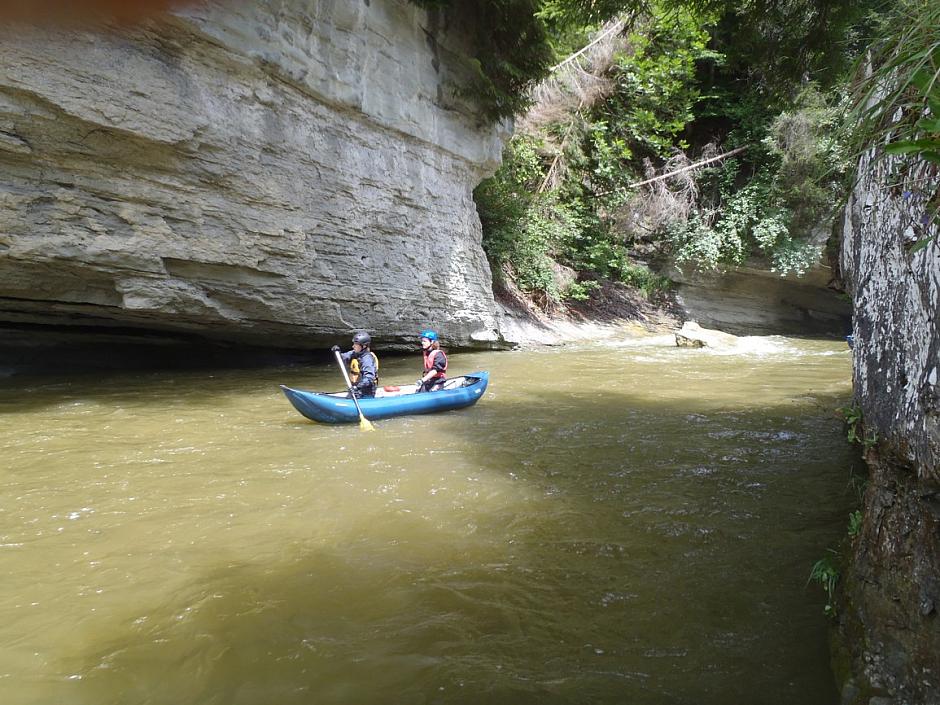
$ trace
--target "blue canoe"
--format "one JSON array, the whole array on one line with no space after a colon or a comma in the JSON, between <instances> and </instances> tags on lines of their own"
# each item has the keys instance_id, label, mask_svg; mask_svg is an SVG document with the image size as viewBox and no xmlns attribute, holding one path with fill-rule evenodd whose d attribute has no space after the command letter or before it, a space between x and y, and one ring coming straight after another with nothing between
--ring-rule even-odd
<instances>
[{"instance_id":1,"label":"blue canoe","mask_svg":"<svg viewBox=\"0 0 940 705\"><path fill-rule=\"evenodd\" d=\"M432 392L415 393L415 385L403 386L393 391L378 390L376 397L359 399L359 404L365 417L370 420L378 420L405 415L433 413L467 407L476 403L483 395L488 385L489 373L481 371L447 380L444 389ZM314 421L332 424L358 422L359 416L354 403L345 392L337 393L324 393L303 391L280 385L289 402L304 416Z\"/></svg>"}]
</instances>

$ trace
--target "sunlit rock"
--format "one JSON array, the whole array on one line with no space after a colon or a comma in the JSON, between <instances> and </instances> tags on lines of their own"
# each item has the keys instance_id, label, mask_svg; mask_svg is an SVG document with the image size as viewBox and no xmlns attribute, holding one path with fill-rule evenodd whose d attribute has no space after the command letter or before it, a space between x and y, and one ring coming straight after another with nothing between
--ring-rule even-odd
<instances>
[{"instance_id":1,"label":"sunlit rock","mask_svg":"<svg viewBox=\"0 0 940 705\"><path fill-rule=\"evenodd\" d=\"M455 96L465 70L469 27L454 26L404 0L205 3L142 26L105 29L5 28L0 42L0 323L136 329L286 347L321 346L362 327L387 345L413 343L414 331L433 325L451 345L492 346L501 340L472 188L499 163L502 127L482 125L475 107Z\"/></svg>"},{"instance_id":2,"label":"sunlit rock","mask_svg":"<svg viewBox=\"0 0 940 705\"><path fill-rule=\"evenodd\" d=\"M717 348L734 346L738 340L736 336L719 331L702 328L699 324L693 321L687 321L675 335L676 345L680 347L694 347L698 348L705 347Z\"/></svg>"}]
</instances>

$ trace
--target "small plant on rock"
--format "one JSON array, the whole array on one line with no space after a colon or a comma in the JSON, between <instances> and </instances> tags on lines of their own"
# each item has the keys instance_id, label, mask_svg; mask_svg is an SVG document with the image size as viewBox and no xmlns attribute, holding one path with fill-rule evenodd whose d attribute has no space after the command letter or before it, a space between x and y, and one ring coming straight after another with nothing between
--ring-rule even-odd
<instances>
[{"instance_id":1,"label":"small plant on rock","mask_svg":"<svg viewBox=\"0 0 940 705\"><path fill-rule=\"evenodd\" d=\"M840 570L838 564L839 553L832 549L828 549L829 554L814 563L807 583L815 582L821 585L826 592L827 600L824 611L827 616L835 616L835 592L840 576Z\"/></svg>"},{"instance_id":2,"label":"small plant on rock","mask_svg":"<svg viewBox=\"0 0 940 705\"><path fill-rule=\"evenodd\" d=\"M856 510L849 514L848 534L850 538L855 538L860 533L862 525L862 514L860 510Z\"/></svg>"}]
</instances>

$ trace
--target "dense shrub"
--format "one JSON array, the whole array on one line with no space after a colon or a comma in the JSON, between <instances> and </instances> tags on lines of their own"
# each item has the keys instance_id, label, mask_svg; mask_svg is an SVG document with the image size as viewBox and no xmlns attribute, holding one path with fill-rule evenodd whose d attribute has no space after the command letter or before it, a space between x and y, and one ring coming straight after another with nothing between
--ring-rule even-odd
<instances>
[{"instance_id":1,"label":"dense shrub","mask_svg":"<svg viewBox=\"0 0 940 705\"><path fill-rule=\"evenodd\" d=\"M502 168L474 191L484 229L484 246L497 276L512 276L523 290L549 300L588 297L598 276L625 281L650 291L658 287L641 260L670 255L682 263L707 268L756 260L781 273L803 271L817 259L826 224L840 203L852 154L840 139L839 123L845 112L844 90L832 90L832 79L864 45L864 30L874 24L864 16L878 0L840 0L822 4L804 0L602 0L586 3L570 0L413 0L419 4L472 14L477 19L476 83L469 88L490 118L509 116L530 103L529 89L568 50L600 33L601 22L620 12L625 25L610 61L569 63L539 87L543 101L520 122L521 132L508 143ZM576 285L559 292L552 262L570 266L582 275ZM639 188L632 185L673 170L679 173ZM702 168L693 167L696 161L715 155L721 160ZM827 82L824 90L816 88L816 79ZM734 159L718 154L735 150Z\"/></svg>"}]
</instances>

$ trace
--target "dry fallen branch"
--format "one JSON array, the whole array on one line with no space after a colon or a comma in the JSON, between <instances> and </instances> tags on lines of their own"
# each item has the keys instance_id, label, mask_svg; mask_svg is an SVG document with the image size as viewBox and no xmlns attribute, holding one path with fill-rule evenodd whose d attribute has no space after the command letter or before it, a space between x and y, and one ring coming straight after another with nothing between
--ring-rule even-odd
<instances>
[{"instance_id":1,"label":"dry fallen branch","mask_svg":"<svg viewBox=\"0 0 940 705\"><path fill-rule=\"evenodd\" d=\"M633 183L607 191L593 194L596 197L600 197L623 191L627 191L645 185L666 180L673 177L702 167L710 163L724 159L744 151L749 148L748 144L725 153L715 156L703 160L643 181Z\"/></svg>"},{"instance_id":2,"label":"dry fallen branch","mask_svg":"<svg viewBox=\"0 0 940 705\"><path fill-rule=\"evenodd\" d=\"M632 192L625 202L616 208L613 214L615 229L624 233L637 232L654 233L663 231L670 225L688 220L699 199L699 193L694 171L707 165L741 152L746 146L721 154L715 154L717 148L712 144L708 144L702 153L705 158L692 163L688 156L680 152L669 159L662 167L664 173L658 175L649 159L644 162L647 179L596 196Z\"/></svg>"},{"instance_id":3,"label":"dry fallen branch","mask_svg":"<svg viewBox=\"0 0 940 705\"><path fill-rule=\"evenodd\" d=\"M553 68L550 76L539 84L533 91L533 107L516 123L519 131L532 134L551 125L563 124L576 119L581 109L594 103L609 94L613 87L606 75L617 53L625 49L628 40L621 34L628 23L626 19L619 18L607 24L590 43L562 61Z\"/></svg>"}]
</instances>

